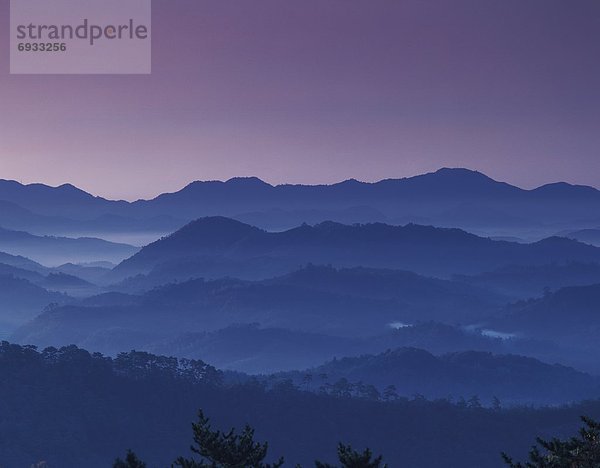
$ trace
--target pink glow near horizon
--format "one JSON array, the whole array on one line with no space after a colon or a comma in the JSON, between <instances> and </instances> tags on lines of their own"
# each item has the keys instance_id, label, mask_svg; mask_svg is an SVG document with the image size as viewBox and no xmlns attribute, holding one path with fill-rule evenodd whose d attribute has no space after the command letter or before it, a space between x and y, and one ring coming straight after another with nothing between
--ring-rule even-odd
<instances>
[{"instance_id":1,"label":"pink glow near horizon","mask_svg":"<svg viewBox=\"0 0 600 468\"><path fill-rule=\"evenodd\" d=\"M134 199L177 190L191 181L255 175L271 183L330 183L349 178L370 181L415 175L445 166L471 168L526 188L557 180L599 186L600 62L600 3L584 0L575 4L552 0L469 0L420 2L416 0L310 0L286 3L276 0L155 0L153 4L153 74L149 76L8 76L8 34L0 35L0 45L5 51L0 61L0 178L57 185L68 182L104 197ZM8 0L0 0L0 17L8 17Z\"/></svg>"}]
</instances>

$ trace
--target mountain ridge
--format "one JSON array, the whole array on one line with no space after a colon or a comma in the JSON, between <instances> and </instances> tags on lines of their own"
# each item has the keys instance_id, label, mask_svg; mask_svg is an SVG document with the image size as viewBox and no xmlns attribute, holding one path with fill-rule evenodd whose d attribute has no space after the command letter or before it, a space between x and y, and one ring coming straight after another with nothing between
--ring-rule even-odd
<instances>
[{"instance_id":1,"label":"mountain ridge","mask_svg":"<svg viewBox=\"0 0 600 468\"><path fill-rule=\"evenodd\" d=\"M600 196L600 190L592 186L568 183L560 181L547 183L531 189L526 189L510 183L496 180L479 171L460 167L442 167L436 171L399 178L385 178L373 182L363 181L352 178L328 184L315 184L291 183L271 184L255 176L233 177L226 180L195 180L187 184L180 189L173 192L164 192L150 198L144 198L132 201L95 195L70 183L54 186L42 183L32 183L26 184L10 179L0 179L0 200L9 201L14 193L30 190L46 195L50 193L68 194L73 195L91 200L129 204L154 201L162 196L172 195L204 185L222 186L227 185L244 185L262 188L300 187L309 188L338 187L346 185L367 186L386 185L409 182L414 183L429 179L445 180L449 177L458 177L463 183L467 177L471 180L482 181L521 192L532 193L556 189L584 191Z\"/></svg>"},{"instance_id":2,"label":"mountain ridge","mask_svg":"<svg viewBox=\"0 0 600 468\"><path fill-rule=\"evenodd\" d=\"M52 217L71 219L75 230L80 222L88 229L93 225L100 231L102 223L92 221L107 215L125 218L131 222L119 221L113 228L121 231L139 228L149 230L150 226L142 221L152 218L167 217L171 219L152 223L162 234L199 217L220 215L243 220L262 228L274 231L288 229L308 220L314 223L328 220L353 223L384 221L394 225L414 222L482 231L498 236L498 229L506 228L517 237L526 229L530 239L544 237L565 229L573 230L591 227L585 220L600 209L600 191L593 187L557 182L530 189L524 189L508 183L495 180L480 172L459 168L443 168L437 171L410 177L363 182L351 179L331 184L270 184L256 177L238 177L223 181L195 181L178 190L135 201L112 200L95 196L70 185L52 187L41 184L23 185L13 181L0 181L0 202L12 203L4 206L4 211L21 220L21 225L25 228L36 223L43 226L56 224ZM47 218L28 221L35 213L42 213ZM32 213L18 213L17 206Z\"/></svg>"}]
</instances>

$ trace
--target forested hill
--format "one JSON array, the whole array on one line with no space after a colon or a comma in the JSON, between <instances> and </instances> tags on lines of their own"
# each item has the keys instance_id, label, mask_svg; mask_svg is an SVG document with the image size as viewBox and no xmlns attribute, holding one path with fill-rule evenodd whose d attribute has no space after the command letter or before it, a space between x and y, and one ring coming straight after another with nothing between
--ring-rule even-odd
<instances>
[{"instance_id":1,"label":"forested hill","mask_svg":"<svg viewBox=\"0 0 600 468\"><path fill-rule=\"evenodd\" d=\"M224 386L218 371L203 362L179 360L133 351L112 359L74 347L40 351L3 342L0 346L0 403L0 466L25 467L45 460L49 467L74 468L107 468L116 457L131 448L152 467L167 467L177 456L189 453L190 426L199 408L203 408L216 427L225 430L248 423L256 428L257 439L269 441L269 454L286 456L286 466L312 466L315 459L334 460L336 446L340 439L357 447L371 447L375 453L382 453L391 467L409 466L414 468L455 467L501 467L500 452L504 450L522 458L536 435L569 435L577 428L579 414L600 417L600 402L590 402L567 408L534 410L525 408L508 410L483 408L475 404L461 406L442 400L431 402L422 399L387 402L313 394L282 384L268 391L253 380L243 385Z\"/></svg>"}]
</instances>

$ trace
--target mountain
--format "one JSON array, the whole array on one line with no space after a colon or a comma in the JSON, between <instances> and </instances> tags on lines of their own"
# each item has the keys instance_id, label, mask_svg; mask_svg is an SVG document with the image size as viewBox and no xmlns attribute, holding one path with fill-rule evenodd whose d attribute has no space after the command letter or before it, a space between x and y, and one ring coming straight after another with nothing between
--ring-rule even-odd
<instances>
[{"instance_id":1,"label":"mountain","mask_svg":"<svg viewBox=\"0 0 600 468\"><path fill-rule=\"evenodd\" d=\"M37 186L21 186L21 197L14 194L13 198L29 206L26 195L31 191L31 200L37 200L29 210L13 202L0 199L0 218L2 227L9 230L24 231L38 235L57 235L69 237L81 236L115 238L145 239L149 235L153 235L153 240L186 224L186 220L176 219L169 215L151 216L140 220L128 212L129 203L125 202L111 202L106 200L83 195L81 191L71 192L77 194L70 199L69 192L62 194L61 188L53 189L47 186L43 191ZM42 193L53 199L57 198L62 201L48 206ZM0 181L0 193L2 185L7 181ZM10 190L8 195L5 191L5 196L10 196ZM119 237L119 233L125 234ZM53 191L61 192L57 194Z\"/></svg>"},{"instance_id":2,"label":"mountain","mask_svg":"<svg viewBox=\"0 0 600 468\"><path fill-rule=\"evenodd\" d=\"M490 235L519 235L527 233L528 238L546 237L559 229L589 228L586 222L600 207L600 192L593 188L560 183L547 185L531 190L525 190L490 178L476 171L445 168L432 173L401 179L388 179L373 183L350 180L330 185L270 185L256 178L236 178L225 181L195 181L177 192L158 195L155 199L132 202L113 201L93 196L71 185L52 187L39 184L23 185L13 181L0 181L0 213L6 213L5 227L48 233L53 217L72 220L79 230L71 229L71 233L128 231L168 232L196 218L219 215L235 218L271 230L284 230L305 222L318 223L330 220L346 223L386 222L392 224L415 223L457 227L484 232ZM83 221L90 223L85 231L76 223ZM65 234L64 229L51 234Z\"/></svg>"},{"instance_id":3,"label":"mountain","mask_svg":"<svg viewBox=\"0 0 600 468\"><path fill-rule=\"evenodd\" d=\"M160 195L152 200L141 200L132 204L132 209L141 216L168 214L188 220L209 216L223 215L271 230L289 229L303 222L317 223L332 220L343 222L388 222L392 224L404 224L412 222L492 231L501 228L516 235L526 230L544 238L553 232L544 225L553 224L571 226L600 209L600 192L592 188L565 184L551 184L532 190L524 190L506 183L496 181L478 172L465 169L444 168L435 172L402 179L388 179L373 183L350 180L330 185L270 185L256 178L236 178L226 181L193 182L178 192Z\"/></svg>"},{"instance_id":4,"label":"mountain","mask_svg":"<svg viewBox=\"0 0 600 468\"><path fill-rule=\"evenodd\" d=\"M94 216L111 212L127 206L127 202L106 200L100 197L96 197L70 184L65 184L58 187L52 187L42 184L31 184L25 185L11 180L0 180L0 200L9 202L33 213L42 213L46 216L57 216L72 217L83 219L89 219Z\"/></svg>"},{"instance_id":5,"label":"mountain","mask_svg":"<svg viewBox=\"0 0 600 468\"><path fill-rule=\"evenodd\" d=\"M130 245L114 243L94 238L74 238L43 236L36 236L26 232L9 230L0 228L0 250L13 255L20 255L28 257L47 265L58 265L68 262L80 262L105 260L117 262L135 253L138 249Z\"/></svg>"},{"instance_id":6,"label":"mountain","mask_svg":"<svg viewBox=\"0 0 600 468\"><path fill-rule=\"evenodd\" d=\"M225 182L212 181L191 183L179 192L161 195L152 200L136 202L138 206L146 209L153 207L177 206L192 217L197 212L199 202L206 206L206 200L215 199L219 201L219 208L215 213L258 206L272 208L283 206L333 208L357 206L373 206L373 203L393 204L408 197L421 201L436 199L469 200L476 196L488 199L501 197L514 198L521 194L522 190L504 183L497 182L478 172L461 169L449 169L445 168L433 173L402 179L389 179L374 183L365 183L351 179L336 184L311 186L299 185L283 185L273 186L255 178L235 178Z\"/></svg>"},{"instance_id":7,"label":"mountain","mask_svg":"<svg viewBox=\"0 0 600 468\"><path fill-rule=\"evenodd\" d=\"M399 395L409 397L418 393L429 399L450 397L467 399L474 395L489 403L495 396L507 404L552 404L569 402L596 397L600 388L600 379L561 365L550 365L534 359L515 355L495 355L490 353L470 351L436 356L424 350L413 348L399 348L379 354L335 359L323 365L300 372L277 374L278 379L291 379L300 386L306 375L311 375L317 383L312 388L316 391L335 391L336 384L341 389L340 379L355 385L373 385L382 393L392 384Z\"/></svg>"},{"instance_id":8,"label":"mountain","mask_svg":"<svg viewBox=\"0 0 600 468\"><path fill-rule=\"evenodd\" d=\"M117 278L148 272L162 264L202 257L239 261L260 258L273 258L288 263L289 271L309 262L339 266L359 266L408 270L431 276L447 276L451 274L474 274L511 264L526 265L539 265L551 262L584 261L600 261L600 249L568 239L554 237L530 244L497 241L473 235L461 230L416 225L394 226L379 223L351 226L328 222L313 226L305 225L282 232L268 232L222 216L198 219L171 235L146 246L139 252L116 267L114 273ZM236 271L230 271L230 276L236 276Z\"/></svg>"}]
</instances>

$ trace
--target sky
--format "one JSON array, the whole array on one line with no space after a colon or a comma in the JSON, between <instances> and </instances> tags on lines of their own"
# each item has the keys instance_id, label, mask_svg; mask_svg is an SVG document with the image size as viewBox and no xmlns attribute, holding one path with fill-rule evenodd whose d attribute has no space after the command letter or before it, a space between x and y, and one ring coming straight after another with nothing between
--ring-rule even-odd
<instances>
[{"instance_id":1,"label":"sky","mask_svg":"<svg viewBox=\"0 0 600 468\"><path fill-rule=\"evenodd\" d=\"M224 180L237 176L257 176L271 183L331 183L350 178L369 181L410 176L444 167L467 167L526 188L560 180L600 187L600 1L591 0L152 0L152 75L9 75L9 0L0 1L0 178L57 185L70 182L92 193L112 198L138 199L178 189L194 180Z\"/></svg>"}]
</instances>

